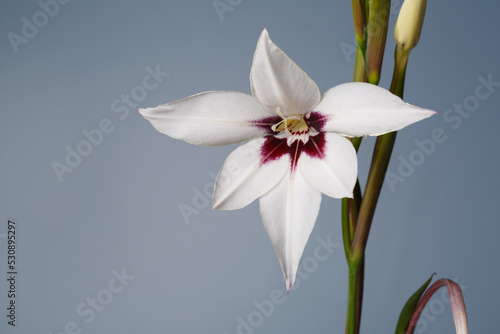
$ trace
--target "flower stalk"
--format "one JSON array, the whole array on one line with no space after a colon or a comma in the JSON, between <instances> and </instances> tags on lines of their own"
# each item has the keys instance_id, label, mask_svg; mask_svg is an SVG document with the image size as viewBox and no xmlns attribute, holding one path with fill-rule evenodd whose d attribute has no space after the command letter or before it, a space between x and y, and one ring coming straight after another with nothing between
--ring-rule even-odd
<instances>
[{"instance_id":1,"label":"flower stalk","mask_svg":"<svg viewBox=\"0 0 500 334\"><path fill-rule=\"evenodd\" d=\"M357 180L353 198L342 198L342 227L343 241L345 253L348 264L349 275L348 284L348 300L346 325L345 334L351 334L359 333L361 314L364 276L364 259L357 261L351 261L351 247L356 229L357 215L362 196L359 184ZM365 29L366 15L366 8L364 0L352 0L354 23L357 45L355 62L353 80L355 82L368 82L365 58L367 33ZM357 152L362 140L361 136L350 139Z\"/></svg>"},{"instance_id":2,"label":"flower stalk","mask_svg":"<svg viewBox=\"0 0 500 334\"><path fill-rule=\"evenodd\" d=\"M397 132L392 132L387 134L377 137L374 150L366 187L360 203L355 199L343 199L349 203L349 208L354 209L359 203L359 210L355 224L355 229L354 236L351 240L348 259L349 273L349 284L348 307L346 329L347 334L359 333L359 325L361 310L363 290L364 270L364 259L366 246L377 203L390 159L395 141ZM404 83L409 52L404 50L400 47L396 47L395 58L395 67L390 91L396 95L402 97L404 88ZM352 218L353 214L348 217Z\"/></svg>"},{"instance_id":3,"label":"flower stalk","mask_svg":"<svg viewBox=\"0 0 500 334\"><path fill-rule=\"evenodd\" d=\"M352 334L359 333L360 328L363 293L364 275L364 257L359 258L359 259L348 261L349 273L348 302L346 329L346 334Z\"/></svg>"},{"instance_id":4,"label":"flower stalk","mask_svg":"<svg viewBox=\"0 0 500 334\"><path fill-rule=\"evenodd\" d=\"M359 333L363 290L365 250L376 207L396 138L396 131L377 137L367 182L364 194L362 194L357 181L355 195L352 199L343 199L342 208L343 235L345 251L349 269L348 305L346 327L346 333L351 334ZM359 8L361 3L353 0L353 13L355 20L355 27L358 46L367 45L363 53L357 53L355 67L354 80L363 80L376 85L379 81L385 46L390 8L390 0L371 0L363 13L367 17L365 34L360 44L360 34L357 27L361 21ZM418 41L425 11L425 3L422 11L418 11L416 19L407 14L398 22L397 26L405 28L409 19L419 24L409 23L414 29L402 30L406 35L411 34L408 38L412 39L410 48L407 41L403 45L397 38L401 36L396 28L395 35L397 46L395 52L395 64L390 91L399 97L403 98L405 76L409 53ZM361 139L357 138L351 142L356 143L355 148L358 149ZM365 70L360 66L361 62L365 64Z\"/></svg>"},{"instance_id":5,"label":"flower stalk","mask_svg":"<svg viewBox=\"0 0 500 334\"><path fill-rule=\"evenodd\" d=\"M397 132L395 131L377 137L377 138L372 158L372 162L364 195L361 203L358 217L356 233L352 243L351 252L351 258L355 259L363 256L368 236L375 210L383 183L392 152ZM404 86L407 64L411 49L407 48L396 39L397 43L395 51L395 62L390 91L394 94L402 98L404 91ZM421 24L418 30L412 30L413 34L420 36ZM424 13L418 12L422 22ZM404 21L398 18L398 22L404 26ZM409 18L403 16L403 20Z\"/></svg>"},{"instance_id":6,"label":"flower stalk","mask_svg":"<svg viewBox=\"0 0 500 334\"><path fill-rule=\"evenodd\" d=\"M352 242L351 253L351 259L358 259L363 257L371 225L380 193L391 156L396 137L397 131L378 136L376 141L366 187L361 203L358 216L356 233ZM405 50L398 45L395 52L395 64L390 91L394 94L402 98L403 96L405 76L409 52Z\"/></svg>"}]
</instances>

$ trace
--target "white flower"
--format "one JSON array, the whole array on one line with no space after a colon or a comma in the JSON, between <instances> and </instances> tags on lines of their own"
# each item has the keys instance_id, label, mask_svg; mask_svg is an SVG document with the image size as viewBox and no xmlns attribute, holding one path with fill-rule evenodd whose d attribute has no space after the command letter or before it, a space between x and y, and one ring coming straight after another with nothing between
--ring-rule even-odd
<instances>
[{"instance_id":1,"label":"white flower","mask_svg":"<svg viewBox=\"0 0 500 334\"><path fill-rule=\"evenodd\" d=\"M159 131L171 137L198 145L211 146L232 144L249 141L232 152L223 165L216 181L213 199L213 209L230 210L243 208L258 198L264 226L274 246L286 279L287 290L293 286L300 259L317 217L322 194L336 198L351 197L357 176L357 157L351 142L344 137L374 136L398 130L410 124L431 116L435 112L406 104L398 97L382 88L364 83L348 83L337 86L320 95L317 85L280 49L271 41L265 29L259 39L251 70L250 79L253 96L238 92L206 92L154 108L138 109L141 113Z\"/></svg>"}]
</instances>

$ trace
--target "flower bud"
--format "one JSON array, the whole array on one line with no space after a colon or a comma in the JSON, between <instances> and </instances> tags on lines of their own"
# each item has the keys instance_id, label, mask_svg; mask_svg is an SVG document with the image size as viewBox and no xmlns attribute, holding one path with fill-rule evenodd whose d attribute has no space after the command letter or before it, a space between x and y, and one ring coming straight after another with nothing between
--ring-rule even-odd
<instances>
[{"instance_id":1,"label":"flower bud","mask_svg":"<svg viewBox=\"0 0 500 334\"><path fill-rule=\"evenodd\" d=\"M445 285L447 289L455 325L456 333L459 334L468 334L468 322L465 305L461 288L457 283L451 280L442 278L438 280L428 288L426 292L422 295L412 315L408 326L405 333L413 333L419 318L430 299L435 292Z\"/></svg>"},{"instance_id":2,"label":"flower bud","mask_svg":"<svg viewBox=\"0 0 500 334\"><path fill-rule=\"evenodd\" d=\"M417 44L419 40L424 19L427 0L405 0L401 8L395 27L394 32L396 43L406 51L413 49Z\"/></svg>"}]
</instances>

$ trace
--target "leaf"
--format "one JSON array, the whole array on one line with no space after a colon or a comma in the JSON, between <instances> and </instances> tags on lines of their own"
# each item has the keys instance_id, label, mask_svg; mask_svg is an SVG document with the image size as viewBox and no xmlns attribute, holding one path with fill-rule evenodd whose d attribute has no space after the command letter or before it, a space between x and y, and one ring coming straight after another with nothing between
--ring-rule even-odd
<instances>
[{"instance_id":1,"label":"leaf","mask_svg":"<svg viewBox=\"0 0 500 334\"><path fill-rule=\"evenodd\" d=\"M435 274L434 272L429 279L410 297L404 306L400 314L395 333L398 334L402 334L406 333L406 329L407 329L411 318L413 314L422 295L427 288Z\"/></svg>"}]
</instances>

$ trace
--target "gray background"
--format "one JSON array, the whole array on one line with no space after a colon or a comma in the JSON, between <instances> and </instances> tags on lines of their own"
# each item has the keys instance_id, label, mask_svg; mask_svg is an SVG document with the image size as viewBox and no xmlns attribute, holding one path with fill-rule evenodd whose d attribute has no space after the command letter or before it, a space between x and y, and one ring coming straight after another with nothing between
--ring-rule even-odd
<instances>
[{"instance_id":1,"label":"gray background","mask_svg":"<svg viewBox=\"0 0 500 334\"><path fill-rule=\"evenodd\" d=\"M269 300L274 290L285 291L278 259L262 226L257 203L234 212L211 212L204 194L195 199L195 193L213 185L212 176L234 147L203 148L176 141L156 132L146 120L120 100L123 94L140 91L148 66L169 73L158 86L134 102L146 108L209 90L232 90L250 93L248 77L257 38L265 26L273 40L316 81L321 91L352 79L354 39L350 1L232 1L231 9L219 17L211 0L179 1L69 1L44 23L38 2L5 0L0 5L1 58L0 171L0 277L1 333L58 333L74 321L84 333L238 333L238 318L254 322L241 333L343 333L345 322L347 276L340 229L340 201L323 196L321 211L303 258L308 265L298 287L260 319L254 302ZM498 167L500 86L482 101L475 98L480 76L500 81L498 42L500 5L495 1L429 1L421 42L411 55L407 76L405 101L441 112L432 118L405 129L399 134L389 171L397 175L401 159L425 159L392 188L385 183L368 246L365 298L362 327L364 333L392 333L401 307L414 290L433 273L456 280L463 285L471 332L492 332L498 317L499 280ZM6 225L9 217L18 223L18 312L16 328L6 325ZM94 129L107 117L114 128L60 183L52 167L54 161L65 163L66 145L74 149L85 137L81 131ZM444 294L437 293L416 333L454 333L451 311ZM23 16L32 23L35 15L41 28L15 51L8 39L9 32L22 36ZM392 14L381 86L388 88L392 71L394 42L392 32L397 15ZM427 155L419 154L415 140L426 140L439 127L447 138ZM108 302L94 319L79 315L76 308L90 297ZM134 277L121 292L110 294L108 285L121 270ZM365 180L373 142L368 138L360 150L360 179ZM337 246L325 261L318 262L313 252L328 236ZM449 110L465 101L472 111L464 116ZM184 205L198 210L185 221L179 211ZM402 1L392 1L396 10Z\"/></svg>"}]
</instances>

